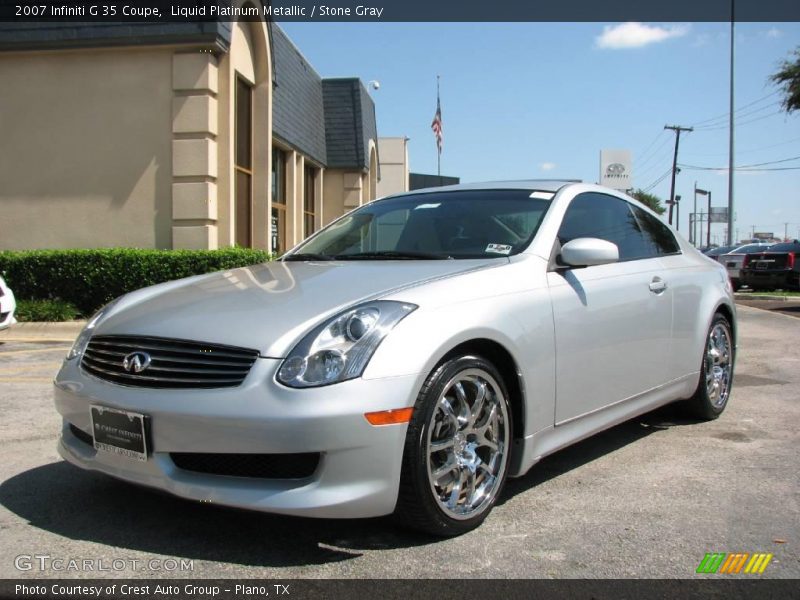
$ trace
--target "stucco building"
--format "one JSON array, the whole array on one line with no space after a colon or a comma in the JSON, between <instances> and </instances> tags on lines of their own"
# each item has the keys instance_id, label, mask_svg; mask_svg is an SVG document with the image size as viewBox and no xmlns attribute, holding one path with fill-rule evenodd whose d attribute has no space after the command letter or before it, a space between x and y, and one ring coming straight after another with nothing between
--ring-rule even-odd
<instances>
[{"instance_id":1,"label":"stucco building","mask_svg":"<svg viewBox=\"0 0 800 600\"><path fill-rule=\"evenodd\" d=\"M0 249L62 248L123 246L147 248L215 248L237 245L283 252L343 212L376 197L379 174L375 106L365 86L356 78L323 79L277 25L263 22L218 22L153 25L121 24L0 24L0 183Z\"/></svg>"}]
</instances>

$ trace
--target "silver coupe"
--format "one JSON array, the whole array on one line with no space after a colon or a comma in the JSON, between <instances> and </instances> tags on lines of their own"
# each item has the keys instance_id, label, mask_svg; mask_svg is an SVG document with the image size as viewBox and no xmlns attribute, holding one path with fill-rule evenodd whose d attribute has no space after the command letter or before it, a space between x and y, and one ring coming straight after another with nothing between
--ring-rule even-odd
<instances>
[{"instance_id":1,"label":"silver coupe","mask_svg":"<svg viewBox=\"0 0 800 600\"><path fill-rule=\"evenodd\" d=\"M274 262L166 283L124 295L99 311L78 337L55 380L55 404L64 420L59 453L72 464L197 501L285 514L332 518L367 517L394 513L404 524L439 535L458 535L479 525L495 505L508 477L521 477L541 458L586 437L665 404L680 401L685 410L701 419L716 419L725 409L731 390L736 342L735 306L725 267L699 253L648 209L626 195L598 186L566 181L525 181L452 186L413 192L377 200L348 213Z\"/></svg>"}]
</instances>

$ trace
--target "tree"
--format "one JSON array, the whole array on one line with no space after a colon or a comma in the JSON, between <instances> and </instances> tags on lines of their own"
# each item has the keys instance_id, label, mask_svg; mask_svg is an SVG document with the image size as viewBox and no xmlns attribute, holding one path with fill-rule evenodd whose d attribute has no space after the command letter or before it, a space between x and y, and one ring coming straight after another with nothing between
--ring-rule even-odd
<instances>
[{"instance_id":1,"label":"tree","mask_svg":"<svg viewBox=\"0 0 800 600\"><path fill-rule=\"evenodd\" d=\"M782 103L784 109L788 114L800 108L800 46L793 53L794 59L785 60L781 65L780 70L770 77L773 83L782 87L782 91L784 96Z\"/></svg>"},{"instance_id":2,"label":"tree","mask_svg":"<svg viewBox=\"0 0 800 600\"><path fill-rule=\"evenodd\" d=\"M636 189L630 194L632 197L648 207L659 215L663 214L666 210L662 203L661 199L640 189Z\"/></svg>"}]
</instances>

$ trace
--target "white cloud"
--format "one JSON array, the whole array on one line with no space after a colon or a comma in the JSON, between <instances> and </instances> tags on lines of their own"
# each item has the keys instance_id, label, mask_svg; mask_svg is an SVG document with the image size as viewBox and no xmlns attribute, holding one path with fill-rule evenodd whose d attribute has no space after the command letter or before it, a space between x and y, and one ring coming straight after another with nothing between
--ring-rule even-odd
<instances>
[{"instance_id":1,"label":"white cloud","mask_svg":"<svg viewBox=\"0 0 800 600\"><path fill-rule=\"evenodd\" d=\"M539 168L543 171L551 171L555 169L557 165L555 163L551 162L544 162L539 165Z\"/></svg>"},{"instance_id":2,"label":"white cloud","mask_svg":"<svg viewBox=\"0 0 800 600\"><path fill-rule=\"evenodd\" d=\"M783 35L782 31L774 27L771 28L765 32L766 37L771 38L779 38Z\"/></svg>"},{"instance_id":3,"label":"white cloud","mask_svg":"<svg viewBox=\"0 0 800 600\"><path fill-rule=\"evenodd\" d=\"M689 25L679 25L664 27L648 25L637 22L628 22L613 26L605 26L601 35L596 38L595 42L597 47L607 49L620 49L637 48L686 35L689 31Z\"/></svg>"}]
</instances>

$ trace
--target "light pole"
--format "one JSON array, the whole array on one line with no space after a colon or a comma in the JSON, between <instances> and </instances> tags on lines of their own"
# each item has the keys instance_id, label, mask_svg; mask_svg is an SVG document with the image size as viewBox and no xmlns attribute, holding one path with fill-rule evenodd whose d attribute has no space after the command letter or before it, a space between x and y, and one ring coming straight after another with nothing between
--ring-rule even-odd
<instances>
[{"instance_id":1,"label":"light pole","mask_svg":"<svg viewBox=\"0 0 800 600\"><path fill-rule=\"evenodd\" d=\"M711 211L711 193L709 190L705 190L695 187L694 191L696 195L708 196L707 230L706 239L706 247L710 246L710 239Z\"/></svg>"},{"instance_id":2,"label":"light pole","mask_svg":"<svg viewBox=\"0 0 800 600\"><path fill-rule=\"evenodd\" d=\"M690 234L690 240L696 247L697 245L696 225L697 221L697 183L695 180L694 185L694 203L693 207L694 219L692 224L692 228Z\"/></svg>"},{"instance_id":3,"label":"light pole","mask_svg":"<svg viewBox=\"0 0 800 600\"><path fill-rule=\"evenodd\" d=\"M734 228L734 72L735 20L735 0L731 0L730 48L730 79L729 102L729 154L728 177L728 233L726 241L728 245L732 244L732 235Z\"/></svg>"}]
</instances>

